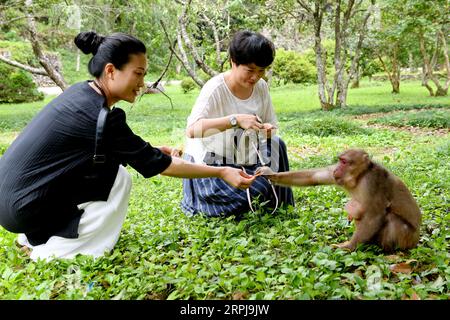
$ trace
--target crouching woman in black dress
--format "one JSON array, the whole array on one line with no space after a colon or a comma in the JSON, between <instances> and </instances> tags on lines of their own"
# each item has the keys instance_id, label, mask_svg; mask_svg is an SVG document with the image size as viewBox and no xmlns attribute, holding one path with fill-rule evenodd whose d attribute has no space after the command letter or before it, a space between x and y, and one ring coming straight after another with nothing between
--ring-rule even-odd
<instances>
[{"instance_id":1,"label":"crouching woman in black dress","mask_svg":"<svg viewBox=\"0 0 450 320\"><path fill-rule=\"evenodd\" d=\"M248 188L254 179L240 170L227 167L216 168L203 165L192 164L171 155L175 151L168 147L156 148L133 133L126 122L125 112L113 105L121 99L133 103L143 86L147 68L146 47L141 41L129 35L118 33L104 37L92 32L82 32L75 39L76 45L86 54L93 53L88 68L95 80L74 84L42 109L19 135L0 159L0 224L8 231L19 234L18 243L32 249L31 259L71 258L78 254L87 254L97 257L112 249L117 242L127 210L131 186L131 178L124 166L128 164L146 178L159 174L176 177L194 178L201 177L220 177L236 188Z\"/></svg>"}]
</instances>

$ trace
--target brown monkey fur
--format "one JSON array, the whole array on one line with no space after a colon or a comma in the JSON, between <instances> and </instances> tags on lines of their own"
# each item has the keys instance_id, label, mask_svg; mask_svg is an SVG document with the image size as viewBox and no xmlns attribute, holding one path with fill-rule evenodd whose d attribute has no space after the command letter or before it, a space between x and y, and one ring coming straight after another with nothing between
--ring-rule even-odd
<instances>
[{"instance_id":1,"label":"brown monkey fur","mask_svg":"<svg viewBox=\"0 0 450 320\"><path fill-rule=\"evenodd\" d=\"M356 149L349 149L338 156L339 160L337 164L324 168L277 173L262 170L261 174L266 174L270 180L279 185L293 186L337 185L343 187L352 197L345 207L349 215L349 220L355 219L355 231L350 240L334 246L345 249L354 250L358 244L367 243L374 243L379 245L383 250L387 252L399 249L404 250L418 246L421 220L421 212L415 200L406 186L399 178L380 165L370 160L368 155L364 150Z\"/></svg>"}]
</instances>

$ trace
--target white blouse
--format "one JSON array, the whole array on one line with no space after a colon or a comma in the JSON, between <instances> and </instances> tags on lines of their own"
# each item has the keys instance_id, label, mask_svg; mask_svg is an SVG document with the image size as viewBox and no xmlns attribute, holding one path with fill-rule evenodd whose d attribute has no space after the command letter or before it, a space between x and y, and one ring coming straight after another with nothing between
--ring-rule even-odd
<instances>
[{"instance_id":1,"label":"white blouse","mask_svg":"<svg viewBox=\"0 0 450 320\"><path fill-rule=\"evenodd\" d=\"M187 128L201 119L219 118L235 114L254 114L259 116L263 123L270 123L277 127L277 121L266 81L262 78L255 84L251 96L244 100L235 96L228 87L225 82L224 73L221 73L208 81L203 87L187 120ZM251 140L241 139L236 151L233 140L237 130L233 128L202 138L187 138L186 143L185 152L192 156L196 163L204 163L204 158L207 152L213 152L218 156L222 156L232 159L235 154L238 164L255 164L257 158L251 144L258 136L254 130L247 130L245 133ZM260 133L259 138L264 139Z\"/></svg>"}]
</instances>

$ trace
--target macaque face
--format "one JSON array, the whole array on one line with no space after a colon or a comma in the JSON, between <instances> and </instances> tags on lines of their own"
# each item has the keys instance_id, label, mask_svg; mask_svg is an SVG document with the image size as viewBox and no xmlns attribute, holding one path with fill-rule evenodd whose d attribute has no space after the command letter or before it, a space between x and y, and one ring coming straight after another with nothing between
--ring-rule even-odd
<instances>
[{"instance_id":1,"label":"macaque face","mask_svg":"<svg viewBox=\"0 0 450 320\"><path fill-rule=\"evenodd\" d=\"M343 186L347 188L354 188L361 173L366 171L370 162L367 155L364 151L358 150L349 150L338 156L339 161L333 173L335 179L337 184Z\"/></svg>"},{"instance_id":2,"label":"macaque face","mask_svg":"<svg viewBox=\"0 0 450 320\"><path fill-rule=\"evenodd\" d=\"M344 177L347 172L349 171L348 166L349 168L349 163L347 159L340 157L339 156L339 161L337 166L333 173L334 177L336 181L339 185L343 185L344 181Z\"/></svg>"}]
</instances>

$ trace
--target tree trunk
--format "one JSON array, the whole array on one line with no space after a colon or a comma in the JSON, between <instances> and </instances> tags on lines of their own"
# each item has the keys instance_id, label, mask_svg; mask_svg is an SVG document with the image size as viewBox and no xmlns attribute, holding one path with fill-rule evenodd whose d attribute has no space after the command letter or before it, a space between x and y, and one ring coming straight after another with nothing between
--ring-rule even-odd
<instances>
[{"instance_id":1,"label":"tree trunk","mask_svg":"<svg viewBox=\"0 0 450 320\"><path fill-rule=\"evenodd\" d=\"M441 87L438 87L435 93L435 96L447 96L448 92L448 89L446 89L440 86Z\"/></svg>"},{"instance_id":2,"label":"tree trunk","mask_svg":"<svg viewBox=\"0 0 450 320\"><path fill-rule=\"evenodd\" d=\"M400 82L399 80L395 78L392 83L392 93L395 94L399 94L400 92Z\"/></svg>"},{"instance_id":3,"label":"tree trunk","mask_svg":"<svg viewBox=\"0 0 450 320\"><path fill-rule=\"evenodd\" d=\"M270 89L271 84L273 77L273 69L271 68L266 72L265 77L266 81L269 88Z\"/></svg>"},{"instance_id":4,"label":"tree trunk","mask_svg":"<svg viewBox=\"0 0 450 320\"><path fill-rule=\"evenodd\" d=\"M192 69L189 63L187 56L183 47L180 32L177 32L177 38L176 43L178 44L179 52L180 50L180 55L177 53L175 48L174 47L175 43L172 45L171 41L167 32L165 25L161 19L160 23L162 27L163 31L165 35L171 51L175 56L181 63L181 64L188 73L191 78L201 87L204 85L204 82L196 75L195 70Z\"/></svg>"},{"instance_id":5,"label":"tree trunk","mask_svg":"<svg viewBox=\"0 0 450 320\"><path fill-rule=\"evenodd\" d=\"M423 65L422 68L422 83L421 85L425 87L429 92L430 96L434 96L434 91L432 87L428 84L428 74L427 74L425 65Z\"/></svg>"},{"instance_id":6,"label":"tree trunk","mask_svg":"<svg viewBox=\"0 0 450 320\"><path fill-rule=\"evenodd\" d=\"M360 88L360 77L358 72L357 76L353 82L352 81L351 88L354 89Z\"/></svg>"},{"instance_id":7,"label":"tree trunk","mask_svg":"<svg viewBox=\"0 0 450 320\"><path fill-rule=\"evenodd\" d=\"M347 98L349 83L355 76L358 72L359 66L359 61L361 49L366 32L366 28L368 20L371 15L371 8L368 8L358 37L358 40L353 57L347 79L342 79L340 94L338 94L338 100L336 104L342 107L347 106ZM353 5L352 1L349 2L349 7L344 16L345 21L344 22L345 30L347 29L348 23L351 16L351 9ZM344 62L347 58L347 54L344 54ZM374 4L374 1L371 2Z\"/></svg>"},{"instance_id":8,"label":"tree trunk","mask_svg":"<svg viewBox=\"0 0 450 320\"><path fill-rule=\"evenodd\" d=\"M213 35L215 43L216 61L218 67L220 68L222 66L223 68L223 62L221 58L221 48L219 34L216 26L214 22L210 19L208 17L205 13L202 13L202 16L205 21L209 24L213 32ZM222 71L223 69L219 70Z\"/></svg>"},{"instance_id":9,"label":"tree trunk","mask_svg":"<svg viewBox=\"0 0 450 320\"><path fill-rule=\"evenodd\" d=\"M414 66L413 54L410 51L408 54L408 62L409 68L408 68L410 73L412 73L416 72L416 70Z\"/></svg>"},{"instance_id":10,"label":"tree trunk","mask_svg":"<svg viewBox=\"0 0 450 320\"><path fill-rule=\"evenodd\" d=\"M392 69L391 71L393 72L390 72L382 57L378 52L377 54L378 58L382 65L382 67L386 74L387 74L392 87L392 93L397 94L400 92L400 69L398 68L397 55L398 46L394 44L393 48L393 52L391 58Z\"/></svg>"},{"instance_id":11,"label":"tree trunk","mask_svg":"<svg viewBox=\"0 0 450 320\"><path fill-rule=\"evenodd\" d=\"M335 38L335 42L334 63L335 73L331 91L328 96L334 98L335 89L337 88L336 106L338 107L342 106L339 103L340 99L338 98L341 96L342 92L343 68L344 69L341 53L341 50L343 38L343 33L341 33L341 0L336 1L335 15L334 26Z\"/></svg>"},{"instance_id":12,"label":"tree trunk","mask_svg":"<svg viewBox=\"0 0 450 320\"><path fill-rule=\"evenodd\" d=\"M313 13L315 36L314 50L316 57L317 76L318 86L318 92L321 108L326 111L333 109L334 107L331 102L329 96L327 99L327 91L326 68L326 64L323 57L323 48L321 42L321 29L323 18L323 12L320 7L320 5L316 0L315 6L315 10Z\"/></svg>"},{"instance_id":13,"label":"tree trunk","mask_svg":"<svg viewBox=\"0 0 450 320\"><path fill-rule=\"evenodd\" d=\"M361 74L360 69L359 58L356 66L356 70L353 79L352 77L353 81L351 84L351 88L354 89L355 89L360 87L360 80Z\"/></svg>"},{"instance_id":14,"label":"tree trunk","mask_svg":"<svg viewBox=\"0 0 450 320\"><path fill-rule=\"evenodd\" d=\"M348 86L342 86L341 90L338 92L339 94L337 97L337 99L336 106L340 108L346 107L347 105L347 98Z\"/></svg>"},{"instance_id":15,"label":"tree trunk","mask_svg":"<svg viewBox=\"0 0 450 320\"><path fill-rule=\"evenodd\" d=\"M45 70L50 78L64 91L68 87L61 73L56 70L44 54L41 48L40 44L38 40L32 8L33 4L32 0L26 0L25 3L28 28L30 39L34 53Z\"/></svg>"},{"instance_id":16,"label":"tree trunk","mask_svg":"<svg viewBox=\"0 0 450 320\"><path fill-rule=\"evenodd\" d=\"M306 11L306 14L314 26L314 48L316 59L318 93L322 110L329 110L341 106L345 106L350 80L354 77L362 43L365 36L365 30L368 19L371 14L371 6L367 11L359 36L358 43L348 76L345 68L345 64L348 59L348 52L351 48L346 37L351 20L361 7L362 1L349 0L345 1L346 5L346 9L341 17L341 0L331 1L315 0L313 5L309 2L302 0L297 0L297 4ZM327 7L332 5L335 3L334 11L335 13L334 20L335 42L334 63L335 73L332 85L327 82L326 65L326 61L324 60L321 33L324 13ZM373 6L375 0L371 0Z\"/></svg>"},{"instance_id":17,"label":"tree trunk","mask_svg":"<svg viewBox=\"0 0 450 320\"><path fill-rule=\"evenodd\" d=\"M191 67L186 53L183 47L182 41L182 37L180 32L178 32L177 35L177 43L181 56L180 58L177 54L177 58L182 59L180 60L191 78L201 87L203 87L204 83L197 75L195 71Z\"/></svg>"},{"instance_id":18,"label":"tree trunk","mask_svg":"<svg viewBox=\"0 0 450 320\"><path fill-rule=\"evenodd\" d=\"M419 47L423 58L425 73L426 71L426 78L429 79L435 84L436 88L435 96L446 96L448 91L448 86L446 85L446 87L442 87L440 83L439 84L439 79L434 75L432 65L429 57L425 47L425 42L423 32L421 29L419 32ZM450 83L450 79L449 81L448 79L447 84ZM448 77L450 78L449 74Z\"/></svg>"},{"instance_id":19,"label":"tree trunk","mask_svg":"<svg viewBox=\"0 0 450 320\"><path fill-rule=\"evenodd\" d=\"M79 72L80 68L80 50L77 50L76 63L76 72Z\"/></svg>"},{"instance_id":20,"label":"tree trunk","mask_svg":"<svg viewBox=\"0 0 450 320\"><path fill-rule=\"evenodd\" d=\"M342 107L346 107L347 103L346 102L349 82L354 75L354 67L355 59L352 60L352 65L351 70L346 78L345 64L348 58L348 49L349 45L347 39L348 26L352 15L358 8L354 8L355 1L352 0L347 1L347 8L343 14L343 18L341 20L341 14L340 1L338 1L336 5L335 28L335 40L336 38L335 47L335 84L332 86L337 88L337 90L335 106L340 108ZM359 51L365 34L361 30L357 48L355 51L355 57L359 55ZM369 14L365 20L363 28L366 24Z\"/></svg>"},{"instance_id":21,"label":"tree trunk","mask_svg":"<svg viewBox=\"0 0 450 320\"><path fill-rule=\"evenodd\" d=\"M444 88L447 91L450 85L450 63L447 44L446 37L442 30L440 30L439 33L443 46L443 51L445 62L445 66L447 73L447 79Z\"/></svg>"},{"instance_id":22,"label":"tree trunk","mask_svg":"<svg viewBox=\"0 0 450 320\"><path fill-rule=\"evenodd\" d=\"M392 64L392 71L393 79L392 86L393 88L392 93L397 94L401 93L400 92L400 70L398 58L398 45L397 43L394 47L393 59Z\"/></svg>"}]
</instances>

